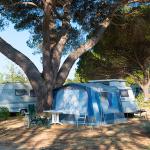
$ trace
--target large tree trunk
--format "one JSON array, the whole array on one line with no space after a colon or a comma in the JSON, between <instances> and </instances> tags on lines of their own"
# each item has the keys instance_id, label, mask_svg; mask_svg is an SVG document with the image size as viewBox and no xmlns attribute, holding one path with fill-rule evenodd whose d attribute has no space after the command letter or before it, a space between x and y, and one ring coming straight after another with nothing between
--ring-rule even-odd
<instances>
[{"instance_id":1,"label":"large tree trunk","mask_svg":"<svg viewBox=\"0 0 150 150\"><path fill-rule=\"evenodd\" d=\"M47 96L46 100L43 105L44 107L44 109L50 109L50 108L52 104L53 97L52 93L54 82L54 70L52 60L52 52L54 48L56 45L56 34L54 33L53 32L55 28L55 23L53 22L52 15L53 0L48 1L48 0L44 2L44 12L43 29L43 48L42 46L43 54L43 76L46 86L46 93L45 93Z\"/></svg>"},{"instance_id":2,"label":"large tree trunk","mask_svg":"<svg viewBox=\"0 0 150 150\"><path fill-rule=\"evenodd\" d=\"M52 10L55 6L55 0L46 0L44 4L44 11L43 30L43 70L43 77L45 81L46 87L46 92L47 90L46 96L47 94L47 100L43 103L44 109L50 109L53 99L53 90L55 86L56 79L59 68L62 52L64 48L66 42L68 38L68 34L66 33L60 37L56 34L56 28L55 21Z\"/></svg>"},{"instance_id":3,"label":"large tree trunk","mask_svg":"<svg viewBox=\"0 0 150 150\"><path fill-rule=\"evenodd\" d=\"M147 86L143 86L142 88L144 95L144 100L149 100L150 99L149 86L145 85Z\"/></svg>"},{"instance_id":4,"label":"large tree trunk","mask_svg":"<svg viewBox=\"0 0 150 150\"><path fill-rule=\"evenodd\" d=\"M142 89L144 94L144 100L150 100L150 80L148 81L146 81L148 82L142 85L141 86Z\"/></svg>"}]
</instances>

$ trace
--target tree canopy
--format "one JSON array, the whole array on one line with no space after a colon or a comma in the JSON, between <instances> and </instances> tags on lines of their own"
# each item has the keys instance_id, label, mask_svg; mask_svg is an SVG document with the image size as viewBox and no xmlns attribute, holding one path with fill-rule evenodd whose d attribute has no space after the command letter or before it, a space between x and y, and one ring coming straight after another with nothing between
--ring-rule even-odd
<instances>
[{"instance_id":1,"label":"tree canopy","mask_svg":"<svg viewBox=\"0 0 150 150\"><path fill-rule=\"evenodd\" d=\"M81 57L80 62L79 60L77 72L81 77L87 79L85 80L92 79L97 79L118 78L122 78L130 76L134 82L140 85L143 90L145 86L150 86L150 6L148 5L146 6L141 6L135 11L130 14L125 13L131 10L130 9L126 10L119 19L115 17L108 29L105 33L103 39L95 46L94 51L87 53Z\"/></svg>"},{"instance_id":2,"label":"tree canopy","mask_svg":"<svg viewBox=\"0 0 150 150\"><path fill-rule=\"evenodd\" d=\"M104 35L104 38L95 46L93 51L87 53L82 56L78 64L78 68L77 71L83 78L88 79L96 79L120 77L123 77L129 74L133 74L136 71L146 70L149 69L150 49L150 6L143 6L139 8L139 10L130 15L123 14L125 15L120 16L120 23L117 23L118 20L114 19L112 23L108 28Z\"/></svg>"},{"instance_id":3,"label":"tree canopy","mask_svg":"<svg viewBox=\"0 0 150 150\"><path fill-rule=\"evenodd\" d=\"M139 5L148 3L144 0L81 0L25 0L0 0L0 10L1 28L2 30L7 23L7 20L12 22L16 30L22 30L27 29L31 32L31 36L27 43L30 47L41 47L43 70L42 75L38 69L32 61L19 51L14 48L1 38L0 39L0 52L20 66L27 76L33 88L37 94L38 102L39 109L42 110L44 106L44 109L49 109L52 103L53 96L53 89L62 86L66 79L68 75L71 68L76 60L83 54L92 48L101 39L104 32L109 25L112 19L116 14L120 14L120 7L126 4L131 6L131 4L133 9L135 3ZM63 53L70 52L68 56L62 65L60 65L61 58Z\"/></svg>"},{"instance_id":4,"label":"tree canopy","mask_svg":"<svg viewBox=\"0 0 150 150\"><path fill-rule=\"evenodd\" d=\"M49 15L51 15L51 16L50 20L52 24L51 25L55 27L51 32L46 34L51 34L48 36L53 36L53 42L57 42L61 37L63 35L67 32L69 37L68 43L68 47L72 46L72 48L77 47L82 43L80 42L84 42L84 38L80 35L82 31L82 34L87 33L91 35L94 33L99 26L99 24L111 14L114 9L114 7L117 3L117 0L113 1L87 0L79 1L81 0L54 0L54 5L52 6L47 6L49 7L53 7L52 10ZM28 46L33 47L38 47L43 41L43 30L49 31L44 27L43 20L45 14L44 13L44 5L42 1L38 0L34 0L23 2L25 1L17 0L0 0L1 19L1 28L5 28L2 25L6 25L8 19L10 21L14 24L14 28L19 31L22 30L26 30L26 29L30 31L31 35L30 39L27 42Z\"/></svg>"}]
</instances>

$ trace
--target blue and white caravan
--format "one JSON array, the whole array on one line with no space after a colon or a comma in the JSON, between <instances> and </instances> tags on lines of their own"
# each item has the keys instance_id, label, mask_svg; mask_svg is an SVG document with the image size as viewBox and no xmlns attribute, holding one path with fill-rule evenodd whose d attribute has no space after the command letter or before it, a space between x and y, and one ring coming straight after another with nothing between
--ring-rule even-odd
<instances>
[{"instance_id":1,"label":"blue and white caravan","mask_svg":"<svg viewBox=\"0 0 150 150\"><path fill-rule=\"evenodd\" d=\"M11 83L6 83L0 84L0 107L7 107L9 111L9 112L14 113L18 112L24 115L27 110L29 104L36 104L37 102L37 100L36 95L34 91L29 83L13 83L9 82Z\"/></svg>"},{"instance_id":2,"label":"blue and white caravan","mask_svg":"<svg viewBox=\"0 0 150 150\"><path fill-rule=\"evenodd\" d=\"M108 86L113 86L119 89L120 93L120 97L123 109L123 112L126 113L133 114L139 110L138 106L137 106L135 97L133 93L132 88L126 85L126 81L122 79L108 79L104 80L93 80L88 82L93 83L99 83L104 84Z\"/></svg>"},{"instance_id":3,"label":"blue and white caravan","mask_svg":"<svg viewBox=\"0 0 150 150\"><path fill-rule=\"evenodd\" d=\"M122 107L119 96L119 91L116 87L112 87L104 85L100 83L72 83L64 85L60 88L55 90L54 98L53 109L56 110L63 112L63 113L60 117L61 122L74 124L76 123L76 119L75 118L81 114L86 114L86 119L88 124L89 117L90 118L95 118L95 125L118 123L120 123L126 121L122 108Z\"/></svg>"}]
</instances>

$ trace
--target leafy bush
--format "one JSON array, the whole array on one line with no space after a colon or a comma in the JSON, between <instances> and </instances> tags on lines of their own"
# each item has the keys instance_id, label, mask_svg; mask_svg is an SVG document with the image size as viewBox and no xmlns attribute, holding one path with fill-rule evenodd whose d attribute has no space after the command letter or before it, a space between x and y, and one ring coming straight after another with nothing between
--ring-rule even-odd
<instances>
[{"instance_id":1,"label":"leafy bush","mask_svg":"<svg viewBox=\"0 0 150 150\"><path fill-rule=\"evenodd\" d=\"M9 111L7 107L0 107L0 120L4 120L8 119L9 115Z\"/></svg>"},{"instance_id":2,"label":"leafy bush","mask_svg":"<svg viewBox=\"0 0 150 150\"><path fill-rule=\"evenodd\" d=\"M142 93L140 93L136 98L137 103L139 107L142 107L144 103L144 94Z\"/></svg>"},{"instance_id":3,"label":"leafy bush","mask_svg":"<svg viewBox=\"0 0 150 150\"><path fill-rule=\"evenodd\" d=\"M142 93L140 93L136 98L137 103L140 109L141 108L146 109L150 109L150 100L146 101L144 101L144 94Z\"/></svg>"}]
</instances>

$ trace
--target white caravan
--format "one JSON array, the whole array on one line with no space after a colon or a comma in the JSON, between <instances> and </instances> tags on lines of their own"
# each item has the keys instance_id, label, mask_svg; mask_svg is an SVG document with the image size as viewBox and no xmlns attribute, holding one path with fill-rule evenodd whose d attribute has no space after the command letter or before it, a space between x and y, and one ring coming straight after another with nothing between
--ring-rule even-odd
<instances>
[{"instance_id":1,"label":"white caravan","mask_svg":"<svg viewBox=\"0 0 150 150\"><path fill-rule=\"evenodd\" d=\"M126 85L126 81L122 79L109 79L105 80L93 80L88 82L97 82L101 83L105 85L114 86L118 88L120 92L120 96L121 100L124 113L129 113L134 114L138 109L138 107L136 103L134 94L133 93L132 88Z\"/></svg>"},{"instance_id":2,"label":"white caravan","mask_svg":"<svg viewBox=\"0 0 150 150\"><path fill-rule=\"evenodd\" d=\"M24 114L27 110L28 105L31 104L36 104L36 100L37 101L35 93L31 87L32 86L28 83L2 83L4 84L0 84L0 107L7 107L9 110L9 112L21 112L19 113Z\"/></svg>"}]
</instances>

